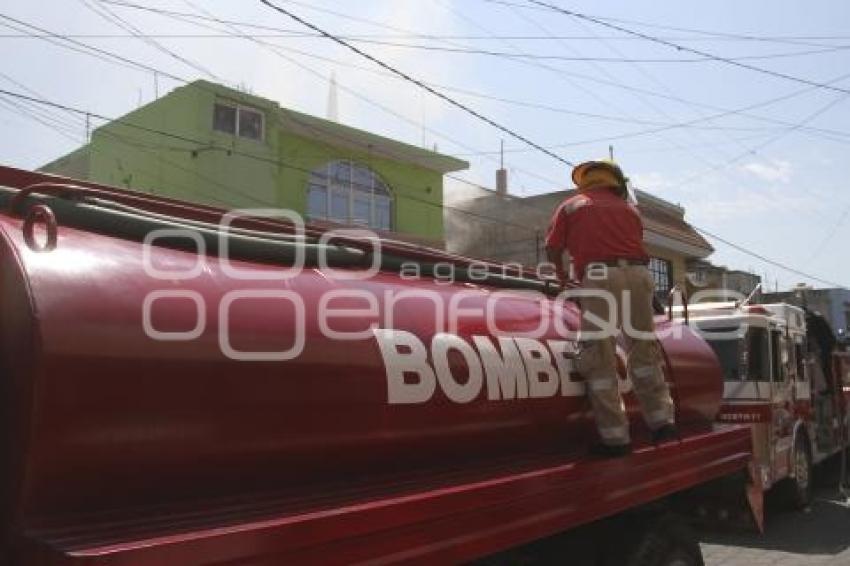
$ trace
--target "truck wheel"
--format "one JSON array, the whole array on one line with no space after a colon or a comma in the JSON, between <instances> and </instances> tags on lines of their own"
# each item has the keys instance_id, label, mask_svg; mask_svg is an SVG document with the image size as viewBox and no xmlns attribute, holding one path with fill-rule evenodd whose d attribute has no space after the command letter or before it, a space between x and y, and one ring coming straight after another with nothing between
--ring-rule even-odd
<instances>
[{"instance_id":1,"label":"truck wheel","mask_svg":"<svg viewBox=\"0 0 850 566\"><path fill-rule=\"evenodd\" d=\"M690 527L679 517L669 514L662 517L639 537L637 543L619 564L623 566L705 566L699 544L695 535Z\"/></svg>"},{"instance_id":2,"label":"truck wheel","mask_svg":"<svg viewBox=\"0 0 850 566\"><path fill-rule=\"evenodd\" d=\"M796 440L794 446L791 463L794 475L786 481L785 490L786 499L794 509L803 509L810 505L812 500L812 487L813 471L809 449L808 449L805 435L799 435Z\"/></svg>"}]
</instances>

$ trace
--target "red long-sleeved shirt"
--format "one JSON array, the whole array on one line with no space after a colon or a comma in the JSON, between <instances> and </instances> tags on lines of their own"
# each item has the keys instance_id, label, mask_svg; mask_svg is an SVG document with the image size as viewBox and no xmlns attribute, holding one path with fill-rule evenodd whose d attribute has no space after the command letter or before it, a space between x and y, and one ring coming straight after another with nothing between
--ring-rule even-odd
<instances>
[{"instance_id":1,"label":"red long-sleeved shirt","mask_svg":"<svg viewBox=\"0 0 850 566\"><path fill-rule=\"evenodd\" d=\"M602 187L588 190L567 199L558 206L549 225L546 238L546 248L558 250L568 250L573 260L576 276L581 278L587 265L592 262L628 259L648 261L648 256L643 245L643 225L637 208L624 200L609 188Z\"/></svg>"}]
</instances>

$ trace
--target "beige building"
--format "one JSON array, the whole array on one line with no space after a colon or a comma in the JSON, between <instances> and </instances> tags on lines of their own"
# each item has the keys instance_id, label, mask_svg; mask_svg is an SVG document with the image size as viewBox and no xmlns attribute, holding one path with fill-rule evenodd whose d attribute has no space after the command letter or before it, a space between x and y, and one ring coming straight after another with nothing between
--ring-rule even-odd
<instances>
[{"instance_id":1,"label":"beige building","mask_svg":"<svg viewBox=\"0 0 850 566\"><path fill-rule=\"evenodd\" d=\"M565 190L527 197L521 197L480 189L464 199L449 200L444 211L447 249L455 253L502 262L518 263L528 267L534 267L545 261L544 238L552 213L560 202L574 194L575 190ZM714 249L684 218L685 212L682 207L639 190L635 192L644 224L644 241L651 258L650 266L659 295L666 295L674 284L686 285L689 261L705 259Z\"/></svg>"},{"instance_id":2,"label":"beige building","mask_svg":"<svg viewBox=\"0 0 850 566\"><path fill-rule=\"evenodd\" d=\"M711 296L707 296L705 300L737 300L741 295L748 296L755 291L754 300L759 300L759 292L758 287L761 282L761 276L742 270L729 269L724 266L715 265L708 261L700 259L688 262L688 292L692 297L695 292L702 290L711 290ZM724 293L729 290L733 293Z\"/></svg>"}]
</instances>

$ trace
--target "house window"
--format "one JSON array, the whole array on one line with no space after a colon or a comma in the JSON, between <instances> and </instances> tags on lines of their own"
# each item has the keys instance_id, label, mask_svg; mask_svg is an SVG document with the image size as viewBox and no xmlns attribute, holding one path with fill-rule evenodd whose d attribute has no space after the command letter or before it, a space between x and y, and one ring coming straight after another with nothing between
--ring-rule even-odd
<instances>
[{"instance_id":1,"label":"house window","mask_svg":"<svg viewBox=\"0 0 850 566\"><path fill-rule=\"evenodd\" d=\"M215 130L231 134L236 134L237 112L237 108L217 103L214 106L213 127Z\"/></svg>"},{"instance_id":2,"label":"house window","mask_svg":"<svg viewBox=\"0 0 850 566\"><path fill-rule=\"evenodd\" d=\"M656 294L665 295L669 292L672 286L672 276L671 261L654 257L649 260L649 269L654 279Z\"/></svg>"},{"instance_id":3,"label":"house window","mask_svg":"<svg viewBox=\"0 0 850 566\"><path fill-rule=\"evenodd\" d=\"M311 219L321 219L350 224L357 224L380 230L392 230L392 196L386 184L367 166L343 160L331 162L311 173L308 183L308 214Z\"/></svg>"},{"instance_id":4,"label":"house window","mask_svg":"<svg viewBox=\"0 0 850 566\"><path fill-rule=\"evenodd\" d=\"M263 113L253 108L216 102L214 106L213 117L213 129L225 133L259 141L263 140Z\"/></svg>"},{"instance_id":5,"label":"house window","mask_svg":"<svg viewBox=\"0 0 850 566\"><path fill-rule=\"evenodd\" d=\"M261 112L251 109L243 107L239 107L238 116L238 136L256 140L262 140L263 136L263 116Z\"/></svg>"}]
</instances>

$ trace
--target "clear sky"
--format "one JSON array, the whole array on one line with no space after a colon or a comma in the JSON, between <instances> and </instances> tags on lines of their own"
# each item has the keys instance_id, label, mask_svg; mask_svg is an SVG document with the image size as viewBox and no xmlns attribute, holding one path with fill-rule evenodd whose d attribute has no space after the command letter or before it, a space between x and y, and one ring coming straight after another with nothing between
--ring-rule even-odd
<instances>
[{"instance_id":1,"label":"clear sky","mask_svg":"<svg viewBox=\"0 0 850 566\"><path fill-rule=\"evenodd\" d=\"M733 66L518 0L274 0L281 6L333 33L351 38L354 44L573 162L608 155L608 144L637 187L684 206L689 221L743 247L829 281L850 287L850 197L848 152L850 126L850 1L726 0L707 2L550 0L552 4L649 36L753 66L837 88L832 90ZM47 99L116 118L181 84L152 72L111 63L55 45L63 42L9 20L8 16L187 79L210 78L247 89L298 110L325 117L331 74L337 77L340 122L465 158L472 166L460 176L489 187L494 184L500 140L504 139L511 192L522 196L567 187L570 168L435 98L327 39L309 36L307 28L254 0L146 0L141 6L183 14L164 15L101 0L4 1L0 8L0 88L23 93L25 88ZM79 146L85 135L85 120L58 111L49 113L0 95L0 162L33 169ZM714 262L765 275L770 286L784 288L806 279L715 242ZM131 37L127 23L147 37ZM233 21L226 25L199 17Z\"/></svg>"}]
</instances>

